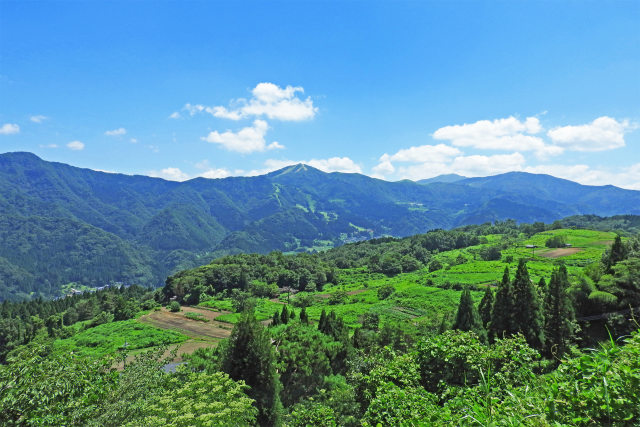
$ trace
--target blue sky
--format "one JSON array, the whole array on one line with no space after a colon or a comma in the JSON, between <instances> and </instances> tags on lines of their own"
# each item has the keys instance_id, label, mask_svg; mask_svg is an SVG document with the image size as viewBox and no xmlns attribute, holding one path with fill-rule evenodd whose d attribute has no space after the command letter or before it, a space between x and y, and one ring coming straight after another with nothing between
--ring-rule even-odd
<instances>
[{"instance_id":1,"label":"blue sky","mask_svg":"<svg viewBox=\"0 0 640 427\"><path fill-rule=\"evenodd\" d=\"M550 174L589 184L611 184L640 190L640 2L552 1L430 2L425 1L155 2L71 2L0 1L0 152L31 151L45 159L100 170L178 179L257 174L303 161L324 170L358 172L389 180L426 178L445 173L480 176L518 170Z\"/></svg>"}]
</instances>

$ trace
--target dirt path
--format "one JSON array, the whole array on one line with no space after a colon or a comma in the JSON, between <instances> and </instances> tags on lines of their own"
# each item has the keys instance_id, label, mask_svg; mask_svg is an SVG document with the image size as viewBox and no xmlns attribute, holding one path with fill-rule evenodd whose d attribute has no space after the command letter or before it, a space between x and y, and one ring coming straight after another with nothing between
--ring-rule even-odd
<instances>
[{"instance_id":1,"label":"dirt path","mask_svg":"<svg viewBox=\"0 0 640 427\"><path fill-rule=\"evenodd\" d=\"M557 258L574 254L582 251L582 249L580 248L560 248L548 252L540 253L539 256L549 258Z\"/></svg>"}]
</instances>

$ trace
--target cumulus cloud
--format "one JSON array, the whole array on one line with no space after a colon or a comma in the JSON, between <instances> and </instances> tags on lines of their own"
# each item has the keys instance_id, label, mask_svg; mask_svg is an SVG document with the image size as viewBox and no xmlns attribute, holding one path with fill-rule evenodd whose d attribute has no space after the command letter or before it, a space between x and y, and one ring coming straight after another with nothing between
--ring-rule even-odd
<instances>
[{"instance_id":1,"label":"cumulus cloud","mask_svg":"<svg viewBox=\"0 0 640 427\"><path fill-rule=\"evenodd\" d=\"M179 112L174 112L167 118L172 119L177 119L181 118L181 116Z\"/></svg>"},{"instance_id":2,"label":"cumulus cloud","mask_svg":"<svg viewBox=\"0 0 640 427\"><path fill-rule=\"evenodd\" d=\"M72 141L67 144L66 146L70 149L75 151L79 151L84 149L85 148L85 144L83 142L79 141L75 140L77 141Z\"/></svg>"},{"instance_id":3,"label":"cumulus cloud","mask_svg":"<svg viewBox=\"0 0 640 427\"><path fill-rule=\"evenodd\" d=\"M459 149L443 144L431 145L414 146L406 149L402 149L392 155L385 153L379 159L379 163L373 169L373 176L379 178L383 178L387 175L394 173L396 169L393 162L406 163L421 163L419 167L424 168L426 164L434 165L450 161L455 156L462 154ZM405 171L413 168L412 166L406 167L401 168Z\"/></svg>"},{"instance_id":4,"label":"cumulus cloud","mask_svg":"<svg viewBox=\"0 0 640 427\"><path fill-rule=\"evenodd\" d=\"M640 163L636 163L629 166L619 167L613 171L609 169L598 167L592 167L585 164L566 165L562 164L554 164L531 166L524 168L525 172L548 174L553 176L570 180L586 185L605 185L609 184L628 189L640 190Z\"/></svg>"},{"instance_id":5,"label":"cumulus cloud","mask_svg":"<svg viewBox=\"0 0 640 427\"><path fill-rule=\"evenodd\" d=\"M407 165L403 165L394 170L396 179L404 179L419 180L434 177L440 175L453 173L465 176L488 176L513 171L523 170L525 159L523 155L517 152L511 154L484 156L486 155L457 156L447 161L431 162L425 162ZM389 174L380 173L374 169L378 174L373 176L385 179Z\"/></svg>"},{"instance_id":6,"label":"cumulus cloud","mask_svg":"<svg viewBox=\"0 0 640 427\"><path fill-rule=\"evenodd\" d=\"M219 144L228 150L247 154L253 152L285 148L277 142L273 142L267 146L265 140L265 136L269 127L266 121L262 120L255 120L252 126L243 128L239 132L226 131L222 133L215 131L210 132L207 136L201 139L211 143Z\"/></svg>"},{"instance_id":7,"label":"cumulus cloud","mask_svg":"<svg viewBox=\"0 0 640 427\"><path fill-rule=\"evenodd\" d=\"M39 124L48 119L49 117L42 115L35 115L30 117L30 121L34 122Z\"/></svg>"},{"instance_id":8,"label":"cumulus cloud","mask_svg":"<svg viewBox=\"0 0 640 427\"><path fill-rule=\"evenodd\" d=\"M120 128L115 129L111 130L105 132L105 135L110 136L121 136L126 134L127 132L125 128L120 127Z\"/></svg>"},{"instance_id":9,"label":"cumulus cloud","mask_svg":"<svg viewBox=\"0 0 640 427\"><path fill-rule=\"evenodd\" d=\"M576 126L567 126L555 127L547 132L548 137L557 145L575 151L600 151L609 150L625 146L624 133L634 128L627 120L619 121L605 115L594 120L590 123Z\"/></svg>"},{"instance_id":10,"label":"cumulus cloud","mask_svg":"<svg viewBox=\"0 0 640 427\"><path fill-rule=\"evenodd\" d=\"M20 128L19 125L10 123L5 123L7 124L3 124L0 128L0 135L5 135L16 134L20 132Z\"/></svg>"},{"instance_id":11,"label":"cumulus cloud","mask_svg":"<svg viewBox=\"0 0 640 427\"><path fill-rule=\"evenodd\" d=\"M231 176L232 174L230 171L224 168L213 168L205 171L199 174L200 177L208 178L210 179L214 179L225 178Z\"/></svg>"},{"instance_id":12,"label":"cumulus cloud","mask_svg":"<svg viewBox=\"0 0 640 427\"><path fill-rule=\"evenodd\" d=\"M162 178L167 180L176 181L184 181L189 179L189 175L182 171L178 168L173 167L169 167L158 171L153 170L148 172L148 175L153 177Z\"/></svg>"},{"instance_id":13,"label":"cumulus cloud","mask_svg":"<svg viewBox=\"0 0 640 427\"><path fill-rule=\"evenodd\" d=\"M199 113L207 113L215 117L233 120L238 120L251 117L266 117L270 119L285 121L301 121L313 118L317 111L310 97L303 99L297 96L304 93L304 89L300 87L287 86L282 88L272 83L264 82L259 84L251 91L253 96L249 99L242 99L233 100L230 107L220 106L207 106L200 104L187 104L182 108L192 116ZM178 118L180 114L176 112L177 116L171 118Z\"/></svg>"},{"instance_id":14,"label":"cumulus cloud","mask_svg":"<svg viewBox=\"0 0 640 427\"><path fill-rule=\"evenodd\" d=\"M469 124L445 126L435 131L432 137L437 140L448 140L453 145L459 147L471 147L483 150L524 151L533 151L538 157L545 158L549 156L562 154L563 148L546 144L544 140L536 135L543 130L538 117L529 117L522 121L512 116L507 118L492 120L482 120Z\"/></svg>"}]
</instances>

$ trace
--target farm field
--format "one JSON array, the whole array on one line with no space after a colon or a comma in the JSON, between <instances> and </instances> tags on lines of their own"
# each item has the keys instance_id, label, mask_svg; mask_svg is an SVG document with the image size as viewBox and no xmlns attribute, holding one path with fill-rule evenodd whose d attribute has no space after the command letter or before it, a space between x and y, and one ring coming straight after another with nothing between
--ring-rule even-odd
<instances>
[{"instance_id":1,"label":"farm field","mask_svg":"<svg viewBox=\"0 0 640 427\"><path fill-rule=\"evenodd\" d=\"M285 292L277 298L261 298L256 300L255 313L258 320L267 325L275 311L280 311L289 297L292 308L298 313L304 305L311 322L317 322L323 310L327 313L333 311L351 328L359 327L365 314L377 314L381 324L391 322L419 329L436 329L444 319L454 317L462 289L466 286L472 286L471 296L476 304L481 300L485 286L494 286L501 280L505 267L509 267L513 277L519 258L526 258L531 278L535 283L543 277L547 280L560 259L566 266L573 281L582 274L582 268L598 261L615 237L615 233L587 230L558 229L539 233L530 237L511 240L508 247L502 250L501 260L483 261L477 254L483 248L503 243L504 235L485 235L487 243L437 254L434 258L443 264L443 268L430 272L427 267L408 273L403 273L393 276L368 271L366 267L339 270L339 280L337 285L326 284L320 292L300 292L288 296ZM199 306L225 312L217 317L217 321L235 324L239 318L239 313L234 313L231 298L207 300ZM570 248L545 248L545 241L557 235L564 236ZM378 292L384 287L393 288L388 298ZM527 245L536 245L535 250L526 248Z\"/></svg>"}]
</instances>

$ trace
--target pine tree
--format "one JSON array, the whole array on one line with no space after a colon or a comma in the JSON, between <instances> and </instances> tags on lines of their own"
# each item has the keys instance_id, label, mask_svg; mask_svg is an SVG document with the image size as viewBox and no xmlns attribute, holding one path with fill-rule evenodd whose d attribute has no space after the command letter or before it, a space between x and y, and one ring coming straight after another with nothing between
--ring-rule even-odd
<instances>
[{"instance_id":1,"label":"pine tree","mask_svg":"<svg viewBox=\"0 0 640 427\"><path fill-rule=\"evenodd\" d=\"M491 320L491 313L493 306L494 300L494 296L492 291L489 285L486 289L482 299L480 302L478 311L484 328L487 328L489 323Z\"/></svg>"},{"instance_id":2,"label":"pine tree","mask_svg":"<svg viewBox=\"0 0 640 427\"><path fill-rule=\"evenodd\" d=\"M280 323L280 313L276 310L273 315L272 318L271 326L278 326Z\"/></svg>"},{"instance_id":3,"label":"pine tree","mask_svg":"<svg viewBox=\"0 0 640 427\"><path fill-rule=\"evenodd\" d=\"M285 306L284 304L281 314L280 319L282 324L287 324L289 320L289 315L286 304Z\"/></svg>"},{"instance_id":4,"label":"pine tree","mask_svg":"<svg viewBox=\"0 0 640 427\"><path fill-rule=\"evenodd\" d=\"M259 425L279 425L282 411L282 406L279 395L282 387L276 371L276 357L269 332L255 319L253 313L245 312L235 326L230 337L222 347L220 365L222 370L235 380L243 380L250 388L246 393L255 400L258 411L257 421Z\"/></svg>"},{"instance_id":5,"label":"pine tree","mask_svg":"<svg viewBox=\"0 0 640 427\"><path fill-rule=\"evenodd\" d=\"M570 286L566 267L562 264L558 269L553 271L549 285L545 294L544 307L544 327L545 341L544 352L549 357L553 356L560 358L566 351L574 337L576 325L574 307L567 291Z\"/></svg>"},{"instance_id":6,"label":"pine tree","mask_svg":"<svg viewBox=\"0 0 640 427\"><path fill-rule=\"evenodd\" d=\"M327 316L326 315L325 309L322 309L318 325L318 330L322 332L326 329Z\"/></svg>"},{"instance_id":7,"label":"pine tree","mask_svg":"<svg viewBox=\"0 0 640 427\"><path fill-rule=\"evenodd\" d=\"M530 279L525 260L521 259L518 266L514 280L512 284L513 308L512 324L514 333L522 333L528 344L534 348L541 349L543 344L543 339L544 335L543 330L544 323L543 318L543 313L537 292Z\"/></svg>"},{"instance_id":8,"label":"pine tree","mask_svg":"<svg viewBox=\"0 0 640 427\"><path fill-rule=\"evenodd\" d=\"M306 312L306 308L304 306L301 310L299 317L301 323L307 325L309 322L308 316Z\"/></svg>"},{"instance_id":9,"label":"pine tree","mask_svg":"<svg viewBox=\"0 0 640 427\"><path fill-rule=\"evenodd\" d=\"M476 331L480 329L480 320L472 299L470 291L467 286L463 291L461 295L455 321L453 327L455 329L463 331Z\"/></svg>"},{"instance_id":10,"label":"pine tree","mask_svg":"<svg viewBox=\"0 0 640 427\"><path fill-rule=\"evenodd\" d=\"M289 318L293 320L296 316L294 308L293 310L292 308L289 314Z\"/></svg>"},{"instance_id":11,"label":"pine tree","mask_svg":"<svg viewBox=\"0 0 640 427\"><path fill-rule=\"evenodd\" d=\"M498 287L495 297L495 301L491 313L491 320L489 326L489 339L491 343L496 338L502 338L513 333L512 321L513 301L510 278L510 274L508 266L505 269L502 280Z\"/></svg>"},{"instance_id":12,"label":"pine tree","mask_svg":"<svg viewBox=\"0 0 640 427\"><path fill-rule=\"evenodd\" d=\"M605 261L605 271L610 274L613 270L612 269L613 266L620 261L624 260L626 257L626 249L621 240L621 236L616 235L614 242L611 247L609 254Z\"/></svg>"}]
</instances>

